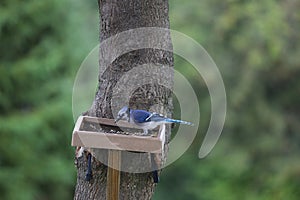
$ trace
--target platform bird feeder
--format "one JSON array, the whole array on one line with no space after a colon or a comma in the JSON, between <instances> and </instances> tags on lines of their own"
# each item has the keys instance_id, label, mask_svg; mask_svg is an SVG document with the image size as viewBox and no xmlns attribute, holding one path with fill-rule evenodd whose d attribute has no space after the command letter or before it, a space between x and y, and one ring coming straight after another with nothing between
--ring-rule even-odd
<instances>
[{"instance_id":1,"label":"platform bird feeder","mask_svg":"<svg viewBox=\"0 0 300 200\"><path fill-rule=\"evenodd\" d=\"M121 151L128 151L152 153L151 155L164 153L165 135L165 126L160 127L159 129L153 130L151 135L143 136L143 130L125 121L120 121L116 124L114 119L101 118L85 116L80 116L75 125L72 136L72 146L78 146L88 148L108 149L108 167L109 165L107 176L107 200L115 200L119 199L120 176L121 160ZM160 165L160 163L156 163L155 166Z\"/></svg>"},{"instance_id":2,"label":"platform bird feeder","mask_svg":"<svg viewBox=\"0 0 300 200\"><path fill-rule=\"evenodd\" d=\"M95 148L115 150L126 151L146 152L155 153L162 153L165 141L165 127L156 130L152 135L144 136L142 134L142 130L138 127L132 125L125 121L120 121L116 124L113 119L91 117L85 116L80 116L77 121L74 128L72 138L72 146L78 146L90 148Z\"/></svg>"}]
</instances>

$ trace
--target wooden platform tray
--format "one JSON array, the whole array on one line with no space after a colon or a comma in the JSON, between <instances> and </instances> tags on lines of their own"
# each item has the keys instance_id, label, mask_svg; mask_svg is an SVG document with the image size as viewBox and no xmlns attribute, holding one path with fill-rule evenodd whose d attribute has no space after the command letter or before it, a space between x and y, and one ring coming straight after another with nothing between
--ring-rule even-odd
<instances>
[{"instance_id":1,"label":"wooden platform tray","mask_svg":"<svg viewBox=\"0 0 300 200\"><path fill-rule=\"evenodd\" d=\"M113 119L91 117L85 116L80 116L77 121L74 128L72 138L71 146L78 146L94 148L109 149L128 151L146 152L157 153L162 153L165 140L165 129L164 125L161 129L157 130L157 136L146 136L136 135L132 133L141 132L142 134L142 130L132 125L125 121L120 121L116 124ZM121 135L120 129L124 131ZM119 133L117 133L119 129Z\"/></svg>"}]
</instances>

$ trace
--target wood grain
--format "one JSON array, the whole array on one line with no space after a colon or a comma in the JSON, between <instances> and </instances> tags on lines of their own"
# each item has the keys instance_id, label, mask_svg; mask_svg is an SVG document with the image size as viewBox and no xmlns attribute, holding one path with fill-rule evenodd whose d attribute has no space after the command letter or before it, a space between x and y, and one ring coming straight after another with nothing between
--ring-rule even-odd
<instances>
[{"instance_id":1,"label":"wood grain","mask_svg":"<svg viewBox=\"0 0 300 200\"><path fill-rule=\"evenodd\" d=\"M107 186L106 199L109 200L117 200L119 199L120 183L120 176L121 156L121 151L115 150L109 150L108 155L108 163L107 180Z\"/></svg>"}]
</instances>

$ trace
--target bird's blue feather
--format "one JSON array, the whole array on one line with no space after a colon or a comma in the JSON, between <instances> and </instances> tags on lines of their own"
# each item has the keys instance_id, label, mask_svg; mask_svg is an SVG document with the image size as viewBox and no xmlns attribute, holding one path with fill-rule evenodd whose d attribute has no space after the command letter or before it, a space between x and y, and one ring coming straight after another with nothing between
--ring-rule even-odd
<instances>
[{"instance_id":1,"label":"bird's blue feather","mask_svg":"<svg viewBox=\"0 0 300 200\"><path fill-rule=\"evenodd\" d=\"M144 110L131 110L131 114L133 117L135 123L143 123L148 121L147 119L151 114L151 113Z\"/></svg>"}]
</instances>

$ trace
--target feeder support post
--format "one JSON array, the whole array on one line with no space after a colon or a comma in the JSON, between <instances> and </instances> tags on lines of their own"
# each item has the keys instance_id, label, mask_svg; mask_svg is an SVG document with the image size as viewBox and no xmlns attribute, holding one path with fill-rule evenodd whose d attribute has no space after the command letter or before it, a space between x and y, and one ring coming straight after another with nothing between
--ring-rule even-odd
<instances>
[{"instance_id":1,"label":"feeder support post","mask_svg":"<svg viewBox=\"0 0 300 200\"><path fill-rule=\"evenodd\" d=\"M121 158L121 151L117 150L108 150L108 162L107 181L107 192L106 190L107 198L105 199L110 200L119 200L120 182L120 178Z\"/></svg>"}]
</instances>

